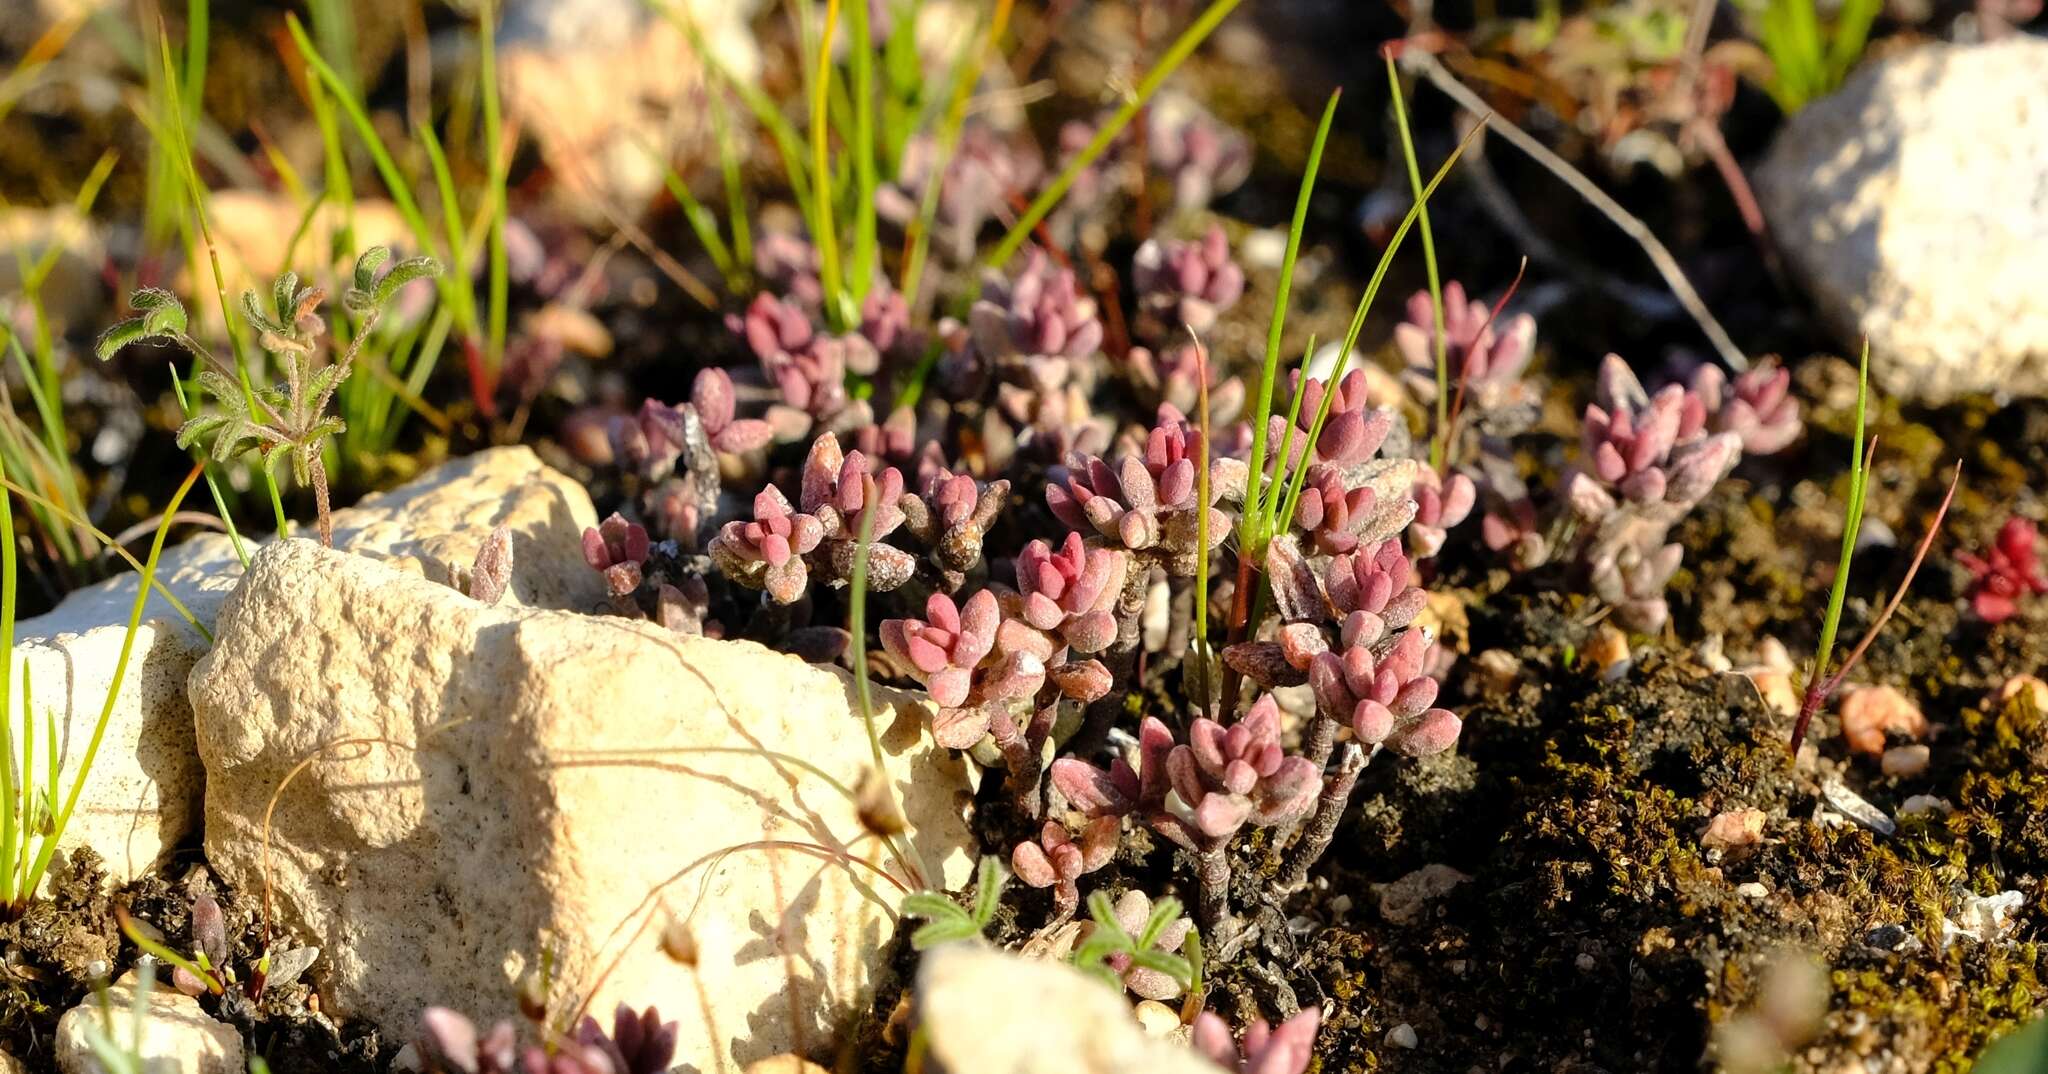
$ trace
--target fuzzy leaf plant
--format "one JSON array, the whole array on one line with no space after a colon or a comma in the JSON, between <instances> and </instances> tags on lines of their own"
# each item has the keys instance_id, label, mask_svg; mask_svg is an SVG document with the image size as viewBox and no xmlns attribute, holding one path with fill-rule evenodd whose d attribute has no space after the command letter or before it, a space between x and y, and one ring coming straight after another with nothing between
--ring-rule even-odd
<instances>
[{"instance_id":1,"label":"fuzzy leaf plant","mask_svg":"<svg viewBox=\"0 0 2048 1074\"><path fill-rule=\"evenodd\" d=\"M189 317L176 296L164 289L144 288L131 295L130 304L138 315L113 326L100 335L94 351L104 361L132 342L175 344L200 358L206 366L196 379L215 399L219 409L191 416L179 429L176 441L181 448L204 447L215 462L225 463L253 451L267 475L289 460L295 481L314 490L321 543L332 546L332 523L327 474L322 454L328 439L346 430L345 422L327 411L335 393L352 372L362 346L399 292L409 283L438 275L441 267L430 257L414 257L392 263L389 248L372 247L358 258L342 305L360 321L348 347L324 366L317 362L326 325L318 310L326 295L322 288L303 286L297 273L288 271L277 277L267 297L252 289L242 294L242 311L263 349L284 373L283 383L259 389L188 334Z\"/></svg>"}]
</instances>

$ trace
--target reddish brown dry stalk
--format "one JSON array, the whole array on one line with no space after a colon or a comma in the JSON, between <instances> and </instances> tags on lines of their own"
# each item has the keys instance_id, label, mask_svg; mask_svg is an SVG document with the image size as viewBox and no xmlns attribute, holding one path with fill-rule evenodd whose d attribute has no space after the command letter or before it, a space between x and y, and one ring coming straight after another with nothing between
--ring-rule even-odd
<instances>
[{"instance_id":1,"label":"reddish brown dry stalk","mask_svg":"<svg viewBox=\"0 0 2048 1074\"><path fill-rule=\"evenodd\" d=\"M1447 414L1444 429L1440 431L1442 447L1439 457L1443 474L1449 474L1454 432L1466 393L1470 375L1470 352L1468 347L1467 358L1460 370L1457 389ZM1473 347L1490 328L1521 284L1529 261L1525 254L1521 259L1517 272L1507 289L1490 311L1487 319L1473 339Z\"/></svg>"},{"instance_id":2,"label":"reddish brown dry stalk","mask_svg":"<svg viewBox=\"0 0 2048 1074\"><path fill-rule=\"evenodd\" d=\"M1812 719L1839 688L1845 677L1859 661L1899 606L1941 527L1959 485L1962 462L1958 459L1946 493L1916 551L1907 571L1889 601L1858 643L1844 659L1833 675L1822 679L1824 669L1817 664L1811 673L1790 742L1790 752L1796 757Z\"/></svg>"},{"instance_id":3,"label":"reddish brown dry stalk","mask_svg":"<svg viewBox=\"0 0 2048 1074\"><path fill-rule=\"evenodd\" d=\"M1073 267L1071 260L1054 240L1045 221L1041 219L1033 228L1033 233L1049 256L1061 269L1071 271ZM1029 211L1029 205L1019 190L1010 190L1004 195L1012 210L1021 216Z\"/></svg>"}]
</instances>

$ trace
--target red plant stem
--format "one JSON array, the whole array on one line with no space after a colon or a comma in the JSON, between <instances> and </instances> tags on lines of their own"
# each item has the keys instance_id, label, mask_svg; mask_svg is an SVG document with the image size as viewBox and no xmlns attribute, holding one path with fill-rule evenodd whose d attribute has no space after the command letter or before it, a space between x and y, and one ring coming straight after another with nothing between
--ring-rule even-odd
<instances>
[{"instance_id":1,"label":"red plant stem","mask_svg":"<svg viewBox=\"0 0 2048 1074\"><path fill-rule=\"evenodd\" d=\"M1958 460L1945 496L1919 545L1904 577L1883 610L1832 676L1822 679L1824 669L1816 666L1809 680L1790 743L1790 751L1795 757L1812 719L1838 689L1848 673L1859 661L1900 605L1943 523L1959 484L1962 462Z\"/></svg>"},{"instance_id":2,"label":"red plant stem","mask_svg":"<svg viewBox=\"0 0 2048 1074\"><path fill-rule=\"evenodd\" d=\"M1149 104L1141 106L1133 118L1131 147L1137 163L1134 176L1134 238L1141 243L1150 237L1154 225L1149 183ZM1132 58L1131 84L1136 84L1144 75L1139 61L1148 48L1146 28L1148 6L1144 0L1138 0L1135 6L1135 47Z\"/></svg>"},{"instance_id":3,"label":"red plant stem","mask_svg":"<svg viewBox=\"0 0 2048 1074\"><path fill-rule=\"evenodd\" d=\"M1102 260L1096 253L1082 244L1081 252L1090 269L1090 281L1102 313L1105 331L1103 348L1105 353L1118 360L1126 359L1132 346L1121 303L1119 279L1115 269Z\"/></svg>"},{"instance_id":4,"label":"red plant stem","mask_svg":"<svg viewBox=\"0 0 2048 1074\"><path fill-rule=\"evenodd\" d=\"M1251 560L1240 550L1238 560L1238 573L1235 590L1232 595L1231 621L1226 645L1234 645L1246 640L1249 612L1248 603L1254 583L1254 572ZM1223 675L1220 712L1226 714L1234 712L1241 679L1240 674L1226 662L1223 666Z\"/></svg>"},{"instance_id":5,"label":"red plant stem","mask_svg":"<svg viewBox=\"0 0 2048 1074\"><path fill-rule=\"evenodd\" d=\"M1448 475L1451 465L1451 452L1456 425L1466 393L1471 370L1470 347L1461 366L1456 393L1447 414L1444 428L1440 434L1443 438L1442 449L1439 456L1443 473ZM1510 285L1490 311L1487 319L1473 339L1473 347L1485 335L1521 284L1528 264L1528 258L1524 256Z\"/></svg>"},{"instance_id":6,"label":"red plant stem","mask_svg":"<svg viewBox=\"0 0 2048 1074\"><path fill-rule=\"evenodd\" d=\"M1055 242L1045 221L1041 219L1033 228L1033 233L1051 258L1062 269L1071 271L1072 263L1068 256ZM1020 191L1012 190L1007 192L1006 198L1012 209L1021 216L1029 210L1029 206Z\"/></svg>"}]
</instances>

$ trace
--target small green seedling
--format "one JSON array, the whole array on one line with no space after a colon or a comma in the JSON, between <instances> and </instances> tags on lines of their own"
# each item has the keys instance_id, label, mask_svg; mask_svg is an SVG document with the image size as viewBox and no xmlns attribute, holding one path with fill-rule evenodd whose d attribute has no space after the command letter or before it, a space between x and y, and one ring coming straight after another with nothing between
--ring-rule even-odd
<instances>
[{"instance_id":1,"label":"small green seedling","mask_svg":"<svg viewBox=\"0 0 2048 1074\"><path fill-rule=\"evenodd\" d=\"M145 955L135 964L138 979L130 1009L130 1023L124 1039L117 1038L108 990L102 980L97 987L100 1018L86 1020L84 1031L87 1044L101 1068L108 1074L144 1074L146 1066L140 1051L147 1024L150 1001L155 982L155 959Z\"/></svg>"},{"instance_id":2,"label":"small green seedling","mask_svg":"<svg viewBox=\"0 0 2048 1074\"><path fill-rule=\"evenodd\" d=\"M1099 890L1090 894L1088 905L1095 929L1074 953L1074 965L1121 992L1124 986L1119 971L1110 964L1110 958L1120 955L1128 957L1128 966L1151 970L1171 977L1183 990L1192 989L1196 973L1187 957L1155 947L1161 934L1182 916L1183 905L1173 896L1163 896L1154 903L1150 915L1136 937L1126 931L1116 917L1114 904L1105 892Z\"/></svg>"},{"instance_id":3,"label":"small green seedling","mask_svg":"<svg viewBox=\"0 0 2048 1074\"><path fill-rule=\"evenodd\" d=\"M139 315L108 328L96 343L96 354L104 361L130 343L148 341L175 344L202 359L207 367L198 374L197 382L215 397L219 410L190 417L179 429L177 441L181 449L204 442L215 462L224 462L253 449L268 475L289 458L296 481L314 490L322 543L333 545L327 474L321 453L328 438L346 430L344 421L326 412L335 392L352 371L363 343L404 285L439 274L439 264L428 257L409 258L385 268L391 251L373 246L356 261L351 287L344 294L344 308L362 320L352 340L337 360L313 369L317 344L326 327L317 309L325 296L321 289L301 286L298 274L289 271L276 278L267 301L252 290L243 292L242 308L263 349L285 369L285 383L251 392L242 390L235 369L217 358L188 334L188 317L180 301L168 291L149 287L134 292L129 303Z\"/></svg>"},{"instance_id":4,"label":"small green seedling","mask_svg":"<svg viewBox=\"0 0 2048 1074\"><path fill-rule=\"evenodd\" d=\"M1958 462L1947 491L1896 591L1861 639L1830 675L1829 667L1843 609L1849 572L1862 524L1867 497L1871 458L1876 446L1876 437L1864 441L1865 415L1869 400L1869 348L1866 340L1859 365L1859 387L1852 448L1850 485L1839 557L1816 653L1789 745L1795 758L1812 719L1828 702L1898 608L1938 532L1955 495L1960 479L1962 463Z\"/></svg>"},{"instance_id":5,"label":"small green seedling","mask_svg":"<svg viewBox=\"0 0 2048 1074\"><path fill-rule=\"evenodd\" d=\"M994 917L1007 874L995 856L985 856L980 861L974 905L971 911L964 909L942 892L922 891L906 896L901 909L905 915L924 918L928 922L911 935L911 946L919 952L940 944L980 938Z\"/></svg>"}]
</instances>

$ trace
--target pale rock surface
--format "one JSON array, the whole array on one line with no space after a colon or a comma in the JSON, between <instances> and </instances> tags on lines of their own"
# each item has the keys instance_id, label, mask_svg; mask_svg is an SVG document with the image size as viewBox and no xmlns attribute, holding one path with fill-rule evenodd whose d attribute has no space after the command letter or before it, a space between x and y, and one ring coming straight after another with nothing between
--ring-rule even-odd
<instances>
[{"instance_id":1,"label":"pale rock surface","mask_svg":"<svg viewBox=\"0 0 2048 1074\"><path fill-rule=\"evenodd\" d=\"M1804 108L1784 127L1755 178L1756 191L1776 242L1819 306L1846 354L1869 339L1872 375L1887 393L1934 405L1970 392L2040 394L2048 390L2048 308L2038 300L2040 281L2048 276L2048 73L2048 40L2020 33L1990 44L1930 44L1866 63L1839 91Z\"/></svg>"},{"instance_id":2,"label":"pale rock surface","mask_svg":"<svg viewBox=\"0 0 2048 1074\"><path fill-rule=\"evenodd\" d=\"M715 80L676 22L639 0L516 0L506 6L500 48L500 81L506 116L533 137L577 212L594 222L608 222L601 203L632 216L664 186L664 165L673 157L715 164L717 157L704 95ZM760 57L748 23L761 0L680 0L671 6L694 24L728 76L743 81L757 78ZM731 116L738 123L745 108L732 101Z\"/></svg>"},{"instance_id":3,"label":"pale rock surface","mask_svg":"<svg viewBox=\"0 0 2048 1074\"><path fill-rule=\"evenodd\" d=\"M580 531L597 520L587 495L576 482L545 466L525 447L483 451L430 471L406 486L366 498L360 506L335 513L337 543L368 556L404 559L428 578L447 579L455 567L467 567L492 527L504 523L513 534L514 570L506 604L571 609L595 608L605 600L601 579L581 561ZM203 781L184 684L208 642L162 595L153 595L144 612L108 727L61 848L89 845L100 854L117 883L138 877L198 826ZM45 764L43 721L58 719L63 788L71 786L108 693L139 587L139 575L130 572L71 594L50 613L18 623L9 717L22 728L22 675L30 676L37 732L37 771ZM165 551L156 580L209 629L242 572L230 539L209 533Z\"/></svg>"},{"instance_id":4,"label":"pale rock surface","mask_svg":"<svg viewBox=\"0 0 2048 1074\"><path fill-rule=\"evenodd\" d=\"M166 980L159 979L150 990L142 1032L134 1051L144 1060L143 1074L242 1074L245 1070L241 1033L207 1014L195 999L173 990ZM108 1012L102 1012L97 995L89 994L80 1004L64 1014L58 1023L54 1049L58 1069L65 1074L103 1074L103 1067L88 1045L87 1024L96 1023L116 1041L125 1044L135 1039L132 1007L138 982L134 970L107 988ZM110 1012L111 1025L101 1020Z\"/></svg>"},{"instance_id":5,"label":"pale rock surface","mask_svg":"<svg viewBox=\"0 0 2048 1074\"><path fill-rule=\"evenodd\" d=\"M1183 1044L1148 1034L1120 994L1065 963L1028 959L969 942L943 946L923 953L916 984L916 1011L929 1045L925 1069L933 1074L1215 1074L1220 1069Z\"/></svg>"},{"instance_id":6,"label":"pale rock surface","mask_svg":"<svg viewBox=\"0 0 2048 1074\"><path fill-rule=\"evenodd\" d=\"M277 800L272 861L279 919L299 939L323 947L319 978L325 1009L409 1038L426 1004L456 1004L483 1023L515 1015L514 981L548 948L555 952L556 1000L584 996L593 1010L654 1002L681 1021L678 1063L704 1072L733 1070L780 1053L821 1054L840 1018L865 1000L902 891L872 871L830 856L843 853L891 867L861 827L849 793L870 763L870 743L847 677L753 645L678 636L643 621L485 605L389 566L296 540L265 550L221 613L217 646L195 667L190 687L206 774L206 852L216 871L243 891L261 885L264 813L290 769L318 756ZM935 887L963 886L976 845L962 817L967 787L960 762L929 744L925 712L893 691L877 690L883 751L912 833L913 853ZM670 961L657 942L665 926L681 918L696 946L695 969ZM749 846L768 839L807 847Z\"/></svg>"}]
</instances>

